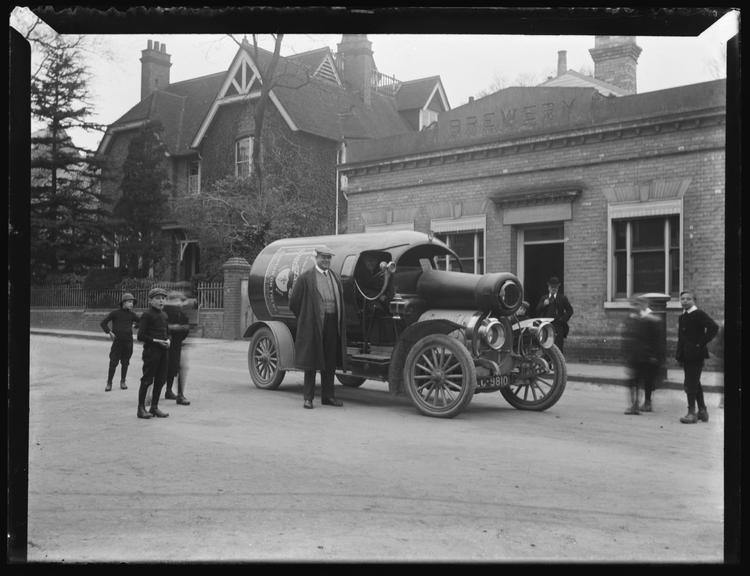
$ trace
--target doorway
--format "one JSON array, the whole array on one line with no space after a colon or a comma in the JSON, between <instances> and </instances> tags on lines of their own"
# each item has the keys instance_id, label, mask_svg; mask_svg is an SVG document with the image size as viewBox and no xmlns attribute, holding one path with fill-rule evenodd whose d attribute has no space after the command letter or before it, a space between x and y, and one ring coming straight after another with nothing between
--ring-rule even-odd
<instances>
[{"instance_id":1,"label":"doorway","mask_svg":"<svg viewBox=\"0 0 750 576\"><path fill-rule=\"evenodd\" d=\"M547 281L552 276L558 276L562 285L562 292L564 292L564 249L563 224L550 226L527 228L519 232L519 240L524 239L520 244L523 251L522 255L524 299L529 303L531 312L535 308L539 300L547 292Z\"/></svg>"}]
</instances>

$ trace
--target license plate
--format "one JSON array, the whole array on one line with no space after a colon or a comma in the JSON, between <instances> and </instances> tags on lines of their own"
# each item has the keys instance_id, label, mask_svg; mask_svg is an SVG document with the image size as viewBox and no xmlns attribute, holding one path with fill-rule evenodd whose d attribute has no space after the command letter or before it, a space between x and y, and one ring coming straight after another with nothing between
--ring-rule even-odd
<instances>
[{"instance_id":1,"label":"license plate","mask_svg":"<svg viewBox=\"0 0 750 576\"><path fill-rule=\"evenodd\" d=\"M510 378L508 374L502 374L489 377L478 380L478 386L481 388L499 388L505 387L509 384Z\"/></svg>"}]
</instances>

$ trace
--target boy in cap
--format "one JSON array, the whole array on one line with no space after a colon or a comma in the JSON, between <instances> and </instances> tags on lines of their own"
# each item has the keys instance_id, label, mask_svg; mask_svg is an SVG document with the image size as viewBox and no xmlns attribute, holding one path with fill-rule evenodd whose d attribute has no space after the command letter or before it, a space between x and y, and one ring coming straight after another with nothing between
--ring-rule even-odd
<instances>
[{"instance_id":1,"label":"boy in cap","mask_svg":"<svg viewBox=\"0 0 750 576\"><path fill-rule=\"evenodd\" d=\"M641 296L635 296L630 299L631 312L624 322L622 344L624 357L629 376L630 386L629 405L624 413L628 415L637 415L643 412L652 412L651 397L659 371L663 363L665 354L664 350L661 324L648 305L648 300ZM639 386L644 388L644 403L639 407Z\"/></svg>"},{"instance_id":2,"label":"boy in cap","mask_svg":"<svg viewBox=\"0 0 750 576\"><path fill-rule=\"evenodd\" d=\"M100 324L105 333L109 335L112 343L109 355L109 365L107 381L105 391L111 391L114 376L118 362L121 366L120 389L127 390L126 379L129 363L133 350L133 327L138 325L139 317L132 311L136 300L132 294L124 293L120 301L120 307L107 315Z\"/></svg>"},{"instance_id":3,"label":"boy in cap","mask_svg":"<svg viewBox=\"0 0 750 576\"><path fill-rule=\"evenodd\" d=\"M148 295L150 308L141 315L138 333L138 341L143 342L143 374L140 383L137 414L138 418L167 417L168 413L162 412L158 407L159 398L167 376L168 358L168 352L170 344L167 315L163 310L167 295L167 291L162 288L153 288ZM147 391L153 381L153 393L150 411L146 412L145 403Z\"/></svg>"}]
</instances>

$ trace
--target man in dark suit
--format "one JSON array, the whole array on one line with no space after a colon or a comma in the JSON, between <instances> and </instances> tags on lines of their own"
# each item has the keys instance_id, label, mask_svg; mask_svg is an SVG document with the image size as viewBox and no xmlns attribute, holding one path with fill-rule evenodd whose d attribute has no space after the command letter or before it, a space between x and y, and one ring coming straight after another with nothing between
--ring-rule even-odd
<instances>
[{"instance_id":1,"label":"man in dark suit","mask_svg":"<svg viewBox=\"0 0 750 576\"><path fill-rule=\"evenodd\" d=\"M683 423L708 422L709 418L705 403L700 379L705 359L709 357L707 345L716 335L719 328L716 322L705 312L697 308L695 296L691 290L685 290L680 293L680 303L683 309L678 322L678 339L676 355L677 360L684 368L684 389L687 395L688 407L688 413L679 419ZM695 410L697 402L698 414Z\"/></svg>"},{"instance_id":2,"label":"man in dark suit","mask_svg":"<svg viewBox=\"0 0 750 576\"><path fill-rule=\"evenodd\" d=\"M321 404L342 407L342 401L336 398L334 392L334 378L336 367L346 365L346 325L344 315L343 291L340 279L330 268L333 252L327 246L318 246L315 251L315 265L301 274L294 282L290 293L289 304L290 308L297 318L297 326L295 340L295 364L304 370L304 383L303 388L304 408L312 410L315 391L315 377L318 369L321 373Z\"/></svg>"},{"instance_id":3,"label":"man in dark suit","mask_svg":"<svg viewBox=\"0 0 750 576\"><path fill-rule=\"evenodd\" d=\"M567 297L563 294L559 292L560 282L555 275L548 280L548 294L539 300L535 311L537 317L553 318L552 323L555 330L555 344L562 353L565 340L569 332L569 327L568 322L573 313L573 309Z\"/></svg>"}]
</instances>

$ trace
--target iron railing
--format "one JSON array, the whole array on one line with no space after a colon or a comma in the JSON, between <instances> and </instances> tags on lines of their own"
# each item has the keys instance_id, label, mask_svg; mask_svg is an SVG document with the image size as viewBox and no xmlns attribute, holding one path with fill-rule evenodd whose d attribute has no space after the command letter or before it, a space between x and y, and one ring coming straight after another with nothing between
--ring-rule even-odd
<instances>
[{"instance_id":1,"label":"iron railing","mask_svg":"<svg viewBox=\"0 0 750 576\"><path fill-rule=\"evenodd\" d=\"M49 308L108 309L118 307L122 294L129 291L137 300L136 308L147 307L148 293L153 287L159 286L168 290L181 288L180 284L172 282L155 282L150 285L133 288L117 289L103 289L97 290L85 289L79 284L54 285L31 287L30 292L30 306L36 308ZM223 282L197 282L192 296L197 299L201 308L206 309L223 309Z\"/></svg>"}]
</instances>

